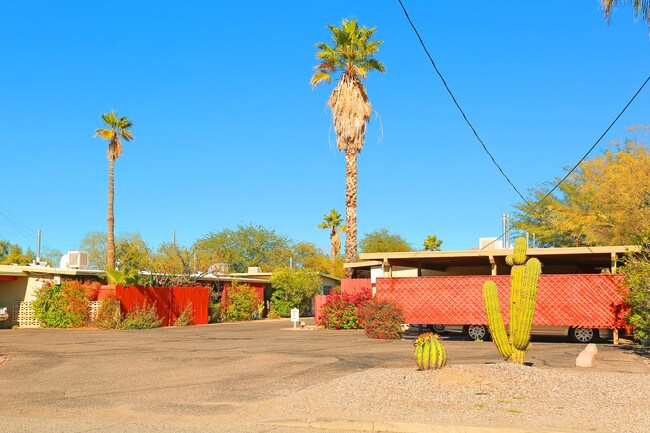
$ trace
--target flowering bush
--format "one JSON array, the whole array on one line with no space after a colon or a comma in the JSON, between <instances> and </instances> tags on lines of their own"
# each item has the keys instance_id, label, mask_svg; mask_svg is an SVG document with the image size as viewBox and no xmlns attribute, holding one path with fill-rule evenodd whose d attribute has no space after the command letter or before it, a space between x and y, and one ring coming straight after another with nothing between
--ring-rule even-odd
<instances>
[{"instance_id":1,"label":"flowering bush","mask_svg":"<svg viewBox=\"0 0 650 433\"><path fill-rule=\"evenodd\" d=\"M140 306L136 304L134 308L127 312L120 326L121 329L129 330L144 329L151 329L160 327L161 321L158 317L156 306L155 304Z\"/></svg>"},{"instance_id":2,"label":"flowering bush","mask_svg":"<svg viewBox=\"0 0 650 433\"><path fill-rule=\"evenodd\" d=\"M355 294L344 294L332 293L326 297L326 302L323 304L318 322L317 324L329 329L357 329L361 327L359 320L359 309L372 297L370 289L365 289Z\"/></svg>"},{"instance_id":3,"label":"flowering bush","mask_svg":"<svg viewBox=\"0 0 650 433\"><path fill-rule=\"evenodd\" d=\"M391 302L383 301L379 301L375 299L369 299L361 308L359 313L361 326L365 329L367 336L371 338L382 339L396 339L401 337L402 333L401 323L404 323L404 316L400 308Z\"/></svg>"},{"instance_id":4,"label":"flowering bush","mask_svg":"<svg viewBox=\"0 0 650 433\"><path fill-rule=\"evenodd\" d=\"M33 303L35 317L41 322L41 326L51 328L57 327L62 328L81 327L86 323L88 312L89 302L82 284L76 281L68 280L59 285L53 285L48 282L35 292L36 299Z\"/></svg>"}]
</instances>

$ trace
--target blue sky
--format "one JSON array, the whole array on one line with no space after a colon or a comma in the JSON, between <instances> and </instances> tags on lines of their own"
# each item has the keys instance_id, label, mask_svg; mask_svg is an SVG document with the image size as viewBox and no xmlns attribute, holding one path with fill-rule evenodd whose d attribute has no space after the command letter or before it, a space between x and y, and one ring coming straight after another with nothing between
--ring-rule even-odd
<instances>
[{"instance_id":1,"label":"blue sky","mask_svg":"<svg viewBox=\"0 0 650 433\"><path fill-rule=\"evenodd\" d=\"M101 124L100 113L114 110L133 119L135 141L124 146L124 154L116 163L116 232L139 232L152 247L172 239L174 229L184 246L213 231L249 223L271 227L293 239L309 241L327 249L328 233L315 227L331 207L344 213L344 157L337 149L325 105L332 86L309 87L316 42L331 40L326 25L350 16L377 28L376 37L384 41L378 56L388 68L385 74L371 74L365 84L378 117L373 116L359 160L358 235L383 227L400 234L418 248L429 233L444 240L443 249L468 249L478 244L478 238L500 234L500 214L511 211L518 198L482 150L436 76L396 1L346 1L322 3L298 1L186 2L6 2L0 9L2 103L0 107L0 156L3 184L0 196L0 238L35 248L36 229L42 229L44 245L64 251L77 248L85 233L106 227L107 166L106 143L92 135ZM607 25L597 0L574 2L427 2L403 0L443 75L492 153L521 192L564 174L563 168L578 161L650 73L648 27L634 20L630 7L621 6ZM626 136L625 127L649 123L650 89L645 89L599 146Z\"/></svg>"}]
</instances>

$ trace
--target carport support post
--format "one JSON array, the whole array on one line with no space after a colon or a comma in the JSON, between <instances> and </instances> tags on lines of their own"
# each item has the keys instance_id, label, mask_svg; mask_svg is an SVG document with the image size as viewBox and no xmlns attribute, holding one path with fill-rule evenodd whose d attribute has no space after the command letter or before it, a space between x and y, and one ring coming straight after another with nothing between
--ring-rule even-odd
<instances>
[{"instance_id":1,"label":"carport support post","mask_svg":"<svg viewBox=\"0 0 650 433\"><path fill-rule=\"evenodd\" d=\"M613 343L615 346L619 344L619 335L618 328L614 328L613 331Z\"/></svg>"},{"instance_id":2,"label":"carport support post","mask_svg":"<svg viewBox=\"0 0 650 433\"><path fill-rule=\"evenodd\" d=\"M490 255L489 257L489 261L491 266L491 274L492 276L496 276L497 274L497 266L494 256Z\"/></svg>"}]
</instances>

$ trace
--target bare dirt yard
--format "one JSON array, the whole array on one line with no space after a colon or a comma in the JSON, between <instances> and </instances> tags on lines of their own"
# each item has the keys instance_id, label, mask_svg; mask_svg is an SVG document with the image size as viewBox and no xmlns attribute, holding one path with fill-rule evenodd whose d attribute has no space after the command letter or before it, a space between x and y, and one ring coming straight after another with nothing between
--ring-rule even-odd
<instances>
[{"instance_id":1,"label":"bare dirt yard","mask_svg":"<svg viewBox=\"0 0 650 433\"><path fill-rule=\"evenodd\" d=\"M492 342L471 342L455 336L445 340L450 365L438 372L417 372L412 358L412 333L403 340L381 341L367 339L362 331L291 331L288 320L133 331L67 330L25 329L0 331L0 424L6 432L287 432L326 431L306 427L305 420L327 419L329 431L372 431L364 422L397 422L390 431L452 431L476 431L461 428L482 427L497 431L509 428L521 431L610 432L650 432L650 357L634 353L630 345L600 344L595 367L579 370L573 363L584 345L570 344L559 338L535 341L527 359L533 366L508 365L501 360ZM421 430L412 430L414 423L427 423Z\"/></svg>"}]
</instances>

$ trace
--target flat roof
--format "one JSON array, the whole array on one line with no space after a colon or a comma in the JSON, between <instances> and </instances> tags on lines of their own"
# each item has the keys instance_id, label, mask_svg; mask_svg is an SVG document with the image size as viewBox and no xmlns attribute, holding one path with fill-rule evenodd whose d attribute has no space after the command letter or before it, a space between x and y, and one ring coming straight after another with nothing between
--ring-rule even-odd
<instances>
[{"instance_id":1,"label":"flat roof","mask_svg":"<svg viewBox=\"0 0 650 433\"><path fill-rule=\"evenodd\" d=\"M239 279L244 278L260 278L270 280L271 276L272 276L272 272L255 272L251 273L245 272L247 273L233 273L227 274L233 277L235 277ZM331 279L336 281L340 281L341 279L332 275L321 272L318 273L322 277Z\"/></svg>"},{"instance_id":2,"label":"flat roof","mask_svg":"<svg viewBox=\"0 0 650 433\"><path fill-rule=\"evenodd\" d=\"M64 275L75 276L99 276L105 272L100 270L80 269L66 269L49 267L35 266L0 265L0 275L7 276L28 276L31 274Z\"/></svg>"},{"instance_id":3,"label":"flat roof","mask_svg":"<svg viewBox=\"0 0 650 433\"><path fill-rule=\"evenodd\" d=\"M484 265L492 260L498 264L505 263L505 257L512 253L512 249L475 249L473 250L432 251L395 252L367 253L360 254L358 263L345 263L344 268L366 268L381 265L385 259L393 266L425 266L428 264L436 266L469 266ZM571 263L587 265L597 265L601 263L610 263L613 254L621 255L629 251L634 252L640 251L640 247L635 245L625 246L608 246L545 248L528 248L526 256L539 258L544 265Z\"/></svg>"}]
</instances>

